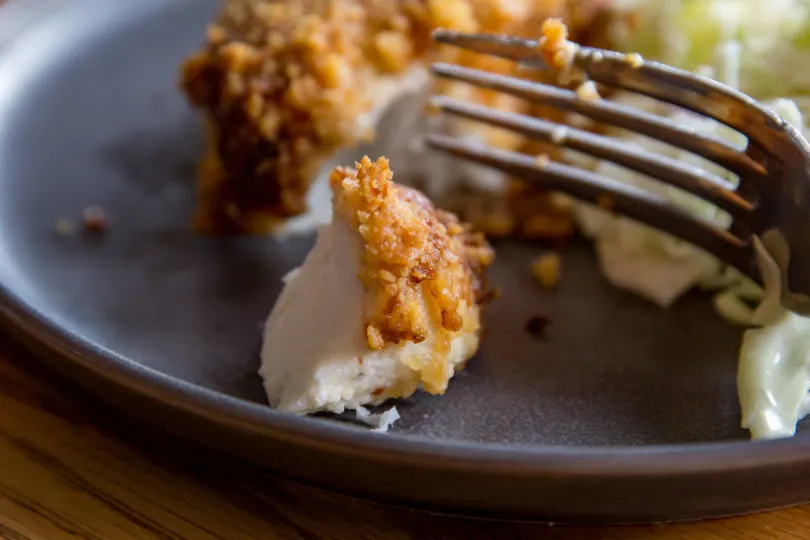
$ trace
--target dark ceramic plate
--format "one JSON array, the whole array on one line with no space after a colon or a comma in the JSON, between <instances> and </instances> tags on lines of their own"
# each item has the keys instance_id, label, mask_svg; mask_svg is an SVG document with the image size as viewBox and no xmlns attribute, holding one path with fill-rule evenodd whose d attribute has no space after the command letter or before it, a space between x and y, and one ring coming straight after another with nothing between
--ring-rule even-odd
<instances>
[{"instance_id":1,"label":"dark ceramic plate","mask_svg":"<svg viewBox=\"0 0 810 540\"><path fill-rule=\"evenodd\" d=\"M279 292L281 276L300 263L313 240L309 238L280 243L259 239L213 239L193 235L188 226L193 205L194 162L200 152L201 124L177 91L177 63L197 46L217 6L215 0L55 1L0 50L0 308L5 325L54 367L127 412L193 439L259 462L284 475L316 486L379 501L438 511L520 519L621 521L688 519L752 511L810 500L810 440L804 433L791 440L752 444L741 429L735 386L735 361L740 335L715 317L705 297L691 295L666 312L606 285L587 246L572 246L565 259L564 283L556 293L542 293L526 268L538 246L503 243L492 277L505 293L487 315L488 331L480 353L442 398L420 395L398 404L403 418L387 436L333 418L299 418L267 408L258 376L259 325ZM108 234L61 237L53 231L59 217L78 217L88 204L101 205L113 218ZM526 320L539 315L552 320L543 339L532 338L525 330Z\"/></svg>"}]
</instances>

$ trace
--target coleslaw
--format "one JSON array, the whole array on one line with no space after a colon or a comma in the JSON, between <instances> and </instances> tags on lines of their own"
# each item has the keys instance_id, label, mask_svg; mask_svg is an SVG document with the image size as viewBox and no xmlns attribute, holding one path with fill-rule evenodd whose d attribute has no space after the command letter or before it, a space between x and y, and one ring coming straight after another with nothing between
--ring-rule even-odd
<instances>
[{"instance_id":1,"label":"coleslaw","mask_svg":"<svg viewBox=\"0 0 810 540\"><path fill-rule=\"evenodd\" d=\"M603 272L613 284L632 291L666 308L695 286L716 291L712 302L719 313L732 323L756 325L760 328L746 331L740 353L738 387L743 423L754 439L793 436L797 421L810 412L810 320L788 312L758 286L702 250L653 229L584 204L576 204L576 213L583 232L595 242ZM617 23L612 26L612 41L620 49L693 71L701 71L764 102L804 134L808 132L805 115L810 112L810 69L804 69L810 60L810 0L616 0ZM684 210L720 226L730 226L730 216L697 197L609 163L592 161L586 164L605 176L656 192ZM617 98L671 117L676 121L744 146L745 138L734 130L708 119L630 95ZM629 143L653 152L663 153L689 165L711 170L736 188L738 178L692 154L640 136L616 133ZM760 256L763 269L767 269L767 259ZM572 159L584 164L581 156L571 155Z\"/></svg>"}]
</instances>

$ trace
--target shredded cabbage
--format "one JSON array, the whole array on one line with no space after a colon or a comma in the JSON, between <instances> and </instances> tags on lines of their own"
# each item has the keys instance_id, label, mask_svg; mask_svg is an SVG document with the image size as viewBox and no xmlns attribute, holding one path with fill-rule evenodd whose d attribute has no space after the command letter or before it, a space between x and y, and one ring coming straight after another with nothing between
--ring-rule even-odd
<instances>
[{"instance_id":1,"label":"shredded cabbage","mask_svg":"<svg viewBox=\"0 0 810 540\"><path fill-rule=\"evenodd\" d=\"M694 70L701 65L716 65L718 51L732 43L738 43L741 50L739 76L739 88L760 99L765 99L807 93L810 89L810 72L804 69L810 46L810 0L635 0L619 2L617 9L630 16L620 19L626 22L613 27L614 37L622 47L686 69Z\"/></svg>"},{"instance_id":2,"label":"shredded cabbage","mask_svg":"<svg viewBox=\"0 0 810 540\"><path fill-rule=\"evenodd\" d=\"M795 432L795 423L810 410L810 320L781 310L768 312L761 288L699 249L653 229L587 205L576 204L576 212L583 232L594 240L604 274L614 284L637 293L665 307L696 286L719 291L712 301L718 312L732 323L765 325L760 329L747 331L741 352L738 376L739 397L743 414L743 426L750 429L753 438L788 436ZM704 72L763 101L800 131L807 133L803 112L810 113L810 50L810 0L617 0L614 8L619 12L619 23L612 26L613 40L620 49L687 69ZM607 176L654 192L690 213L723 227L730 223L729 216L701 199L609 163L590 161L574 155L570 156ZM621 96L636 106L671 116L673 120L740 145L745 143L743 136L723 125L673 108L663 109L638 96ZM662 153L693 166L707 169L736 186L738 178L691 154L640 136L616 133L629 143L653 152ZM763 302L755 309L748 304Z\"/></svg>"},{"instance_id":3,"label":"shredded cabbage","mask_svg":"<svg viewBox=\"0 0 810 540\"><path fill-rule=\"evenodd\" d=\"M753 315L751 322L761 328L745 331L738 369L738 392L742 415L742 426L750 430L752 437L756 439L786 437L795 434L796 423L810 411L810 318L800 316L783 309L779 296L781 275L777 265L766 249L758 242L757 250L767 293L764 299Z\"/></svg>"}]
</instances>

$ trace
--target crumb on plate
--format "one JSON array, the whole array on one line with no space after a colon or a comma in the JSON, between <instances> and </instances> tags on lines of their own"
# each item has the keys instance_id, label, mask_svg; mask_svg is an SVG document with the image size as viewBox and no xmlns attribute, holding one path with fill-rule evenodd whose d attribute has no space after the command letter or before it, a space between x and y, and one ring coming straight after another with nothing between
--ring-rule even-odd
<instances>
[{"instance_id":1,"label":"crumb on plate","mask_svg":"<svg viewBox=\"0 0 810 540\"><path fill-rule=\"evenodd\" d=\"M360 406L355 411L356 420L372 428L373 431L386 434L394 423L401 418L396 406L390 407L383 412L378 414L374 414L367 408Z\"/></svg>"},{"instance_id":2,"label":"crumb on plate","mask_svg":"<svg viewBox=\"0 0 810 540\"><path fill-rule=\"evenodd\" d=\"M83 224L85 231L91 231L104 232L108 227L108 219L104 210L98 206L92 205L85 208L82 215Z\"/></svg>"},{"instance_id":3,"label":"crumb on plate","mask_svg":"<svg viewBox=\"0 0 810 540\"><path fill-rule=\"evenodd\" d=\"M61 236L69 236L73 235L77 231L77 227L76 223L73 219L67 218L63 218L56 221L54 230L57 234Z\"/></svg>"},{"instance_id":4,"label":"crumb on plate","mask_svg":"<svg viewBox=\"0 0 810 540\"><path fill-rule=\"evenodd\" d=\"M546 337L545 333L547 328L551 323L550 319L541 315L537 315L530 317L526 324L526 331L534 338L542 339Z\"/></svg>"},{"instance_id":5,"label":"crumb on plate","mask_svg":"<svg viewBox=\"0 0 810 540\"><path fill-rule=\"evenodd\" d=\"M536 279L540 282L542 286L548 289L555 288L559 283L561 272L561 256L557 253L551 252L536 258L532 263L532 272Z\"/></svg>"}]
</instances>

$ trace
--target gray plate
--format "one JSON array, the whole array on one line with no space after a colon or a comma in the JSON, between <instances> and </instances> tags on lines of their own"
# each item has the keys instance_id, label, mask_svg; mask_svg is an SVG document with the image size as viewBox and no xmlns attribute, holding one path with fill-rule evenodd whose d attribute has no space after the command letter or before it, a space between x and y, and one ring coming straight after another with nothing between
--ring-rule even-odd
<instances>
[{"instance_id":1,"label":"gray plate","mask_svg":"<svg viewBox=\"0 0 810 540\"><path fill-rule=\"evenodd\" d=\"M540 291L527 267L538 246L501 243L492 278L505 292L488 313L483 349L442 398L420 395L398 404L403 417L390 435L380 435L332 418L298 418L266 408L257 371L260 323L278 295L281 275L300 263L312 242L311 237L281 244L259 239L215 239L196 236L187 228L193 206L194 163L200 152L201 124L177 91L177 63L197 46L217 6L214 0L90 0L65 2L0 50L0 311L7 326L54 367L130 413L190 438L265 464L276 472L325 488L385 502L440 511L520 519L620 521L687 519L751 511L810 500L810 439L804 435L785 441L751 444L741 429L735 386L735 359L741 335L714 316L706 298L695 293L665 312L609 286L600 275L589 247L573 245L566 255L563 285L554 294ZM112 217L112 228L103 236L60 237L53 232L57 218L79 216L87 204L100 204ZM537 314L552 319L544 340L530 337L525 322Z\"/></svg>"}]
</instances>

